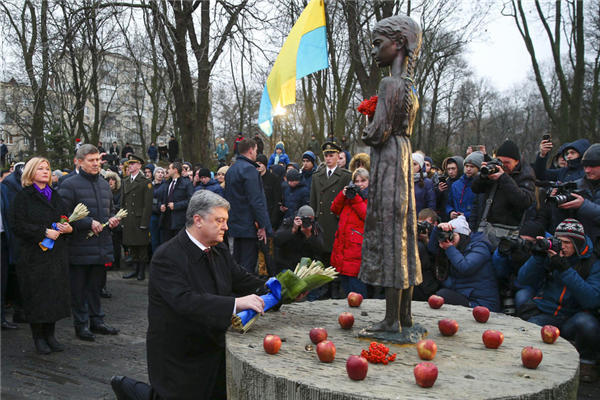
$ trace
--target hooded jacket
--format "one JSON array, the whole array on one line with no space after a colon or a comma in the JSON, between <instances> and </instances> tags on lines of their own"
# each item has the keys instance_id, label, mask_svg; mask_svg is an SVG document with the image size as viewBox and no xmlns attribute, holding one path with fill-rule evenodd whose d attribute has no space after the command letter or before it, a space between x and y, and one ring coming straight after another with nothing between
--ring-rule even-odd
<instances>
[{"instance_id":1,"label":"hooded jacket","mask_svg":"<svg viewBox=\"0 0 600 400\"><path fill-rule=\"evenodd\" d=\"M471 307L484 306L495 312L500 311L500 304L499 293L492 263L492 246L483 233L475 232L470 235L470 239L463 251L452 245L444 252L449 261L448 277L443 281L442 286L460 293L468 298ZM443 251L439 246L437 239L438 228L436 227L432 230L428 246L429 252L433 254Z\"/></svg>"},{"instance_id":2,"label":"hooded jacket","mask_svg":"<svg viewBox=\"0 0 600 400\"><path fill-rule=\"evenodd\" d=\"M283 190L283 204L287 209L284 215L284 218L294 218L298 209L304 205L308 205L310 201L310 190L301 180L296 187L292 187L288 184L285 181L282 186Z\"/></svg>"},{"instance_id":3,"label":"hooded jacket","mask_svg":"<svg viewBox=\"0 0 600 400\"><path fill-rule=\"evenodd\" d=\"M571 316L580 311L596 309L600 307L600 263L593 255L593 246L590 239L586 237L588 249L585 253L579 256L575 254L567 259L571 267L564 271L555 270L549 273L550 258L544 255L533 255L520 269L518 275L518 282L527 285L534 285L539 282L543 282L542 288L533 299L541 313L557 316Z\"/></svg>"},{"instance_id":4,"label":"hooded jacket","mask_svg":"<svg viewBox=\"0 0 600 400\"><path fill-rule=\"evenodd\" d=\"M574 160L569 160L566 167L554 169L546 169L549 153L545 157L541 157L539 153L536 158L534 165L533 165L537 179L542 180L546 180L566 182L574 181L581 178L585 175L581 161L583 155L590 145L589 141L586 139L579 139L575 141L561 146L562 151L559 150L561 155L569 149L575 149L580 155L580 157Z\"/></svg>"},{"instance_id":5,"label":"hooded jacket","mask_svg":"<svg viewBox=\"0 0 600 400\"><path fill-rule=\"evenodd\" d=\"M214 179L211 179L206 185L200 182L194 189L194 191L204 190L208 190L223 197L225 192L224 190L219 183L219 182Z\"/></svg>"},{"instance_id":6,"label":"hooded jacket","mask_svg":"<svg viewBox=\"0 0 600 400\"><path fill-rule=\"evenodd\" d=\"M283 144L284 143L281 142L277 143L276 148L281 148L282 152L279 156L279 160L276 164L275 160L277 155L275 150L271 156L270 156L267 167L271 167L272 165L277 164L280 162L282 162L287 166L290 162L288 155L285 153L285 149Z\"/></svg>"},{"instance_id":7,"label":"hooded jacket","mask_svg":"<svg viewBox=\"0 0 600 400\"><path fill-rule=\"evenodd\" d=\"M469 178L464 173L457 181L453 183L449 190L449 194L445 212L448 216L453 211L463 213L466 219L468 219L470 215L475 196L471 189L471 185L473 181L473 177Z\"/></svg>"},{"instance_id":8,"label":"hooded jacket","mask_svg":"<svg viewBox=\"0 0 600 400\"><path fill-rule=\"evenodd\" d=\"M442 163L442 169L445 170L448 162L453 161L457 164L458 169L457 178L448 178L446 182L449 189L443 191L439 191L438 185L435 186L436 200L436 210L443 221L449 221L449 216L446 212L446 207L448 203L448 199L451 186L459 179L459 177L463 175L464 165L464 158L459 156L452 156L444 159Z\"/></svg>"}]
</instances>

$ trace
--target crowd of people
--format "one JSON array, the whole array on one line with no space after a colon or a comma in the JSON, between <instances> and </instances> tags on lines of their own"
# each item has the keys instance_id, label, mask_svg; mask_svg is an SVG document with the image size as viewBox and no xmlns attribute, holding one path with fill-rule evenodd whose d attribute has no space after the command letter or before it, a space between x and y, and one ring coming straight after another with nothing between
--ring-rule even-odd
<instances>
[{"instance_id":1,"label":"crowd of people","mask_svg":"<svg viewBox=\"0 0 600 400\"><path fill-rule=\"evenodd\" d=\"M182 389L169 387L168 373L156 365L166 361L158 346L172 346L174 352L183 351L158 328L152 317L170 319L181 328L182 339L196 331L185 323L200 317L191 307L198 302L213 301L222 308L237 311L249 308L262 311L260 302L249 294L267 278L295 265L305 256L335 267L340 279L309 293L306 301L344 297L355 291L368 298L385 298L382 288L364 283L359 277L367 206L370 196L396 196L395 187L384 188L391 193L368 193L372 161L367 153L350 154L346 141L328 140L321 146L313 135L297 163L287 154L282 141L267 155L260 137L246 138L240 133L231 147L219 138L215 153L217 168L181 161L174 137L165 152L151 145L145 158L135 155L131 146L112 144L108 151L89 144L77 144L73 171L52 171L49 160L37 156L2 173L2 329L16 329L16 322L29 322L36 350L42 355L65 349L54 337L54 322L72 314L76 337L93 342L96 334L118 334L118 329L106 323L100 298L112 296L106 282L106 269L129 268L122 278L144 280L150 263L150 326L148 335L149 361L158 360L149 371L152 385L164 398ZM518 146L508 139L489 155L484 146L468 147L465 153L435 161L419 150L412 154L414 202L419 219L415 227L424 282L414 289L413 300L425 301L432 294L442 295L447 303L468 307L485 306L493 311L511 314L540 325L555 324L580 353L582 381L597 380L596 363L599 355L600 255L600 144L591 145L585 138L563 145L554 153L552 140L544 137L535 160L523 160ZM167 263L177 263L187 272L180 254L188 254L186 260L201 259L208 249L225 267L229 291L238 286L243 295L232 304L212 298L194 299L191 292L180 289L187 283L168 281ZM79 202L87 207L89 214L76 222L65 221ZM216 374L207 393L221 397L223 388ZM187 285L205 287L206 276L193 275ZM13 323L7 320L4 309L9 301L13 309ZM45 238L53 240L54 248L45 250L39 245ZM216 315L207 324L228 325ZM223 337L207 334L218 348ZM118 210L127 210L127 216L118 215ZM188 299L178 304L177 295ZM169 306L180 316L170 315ZM215 353L216 362L225 362Z\"/></svg>"}]
</instances>

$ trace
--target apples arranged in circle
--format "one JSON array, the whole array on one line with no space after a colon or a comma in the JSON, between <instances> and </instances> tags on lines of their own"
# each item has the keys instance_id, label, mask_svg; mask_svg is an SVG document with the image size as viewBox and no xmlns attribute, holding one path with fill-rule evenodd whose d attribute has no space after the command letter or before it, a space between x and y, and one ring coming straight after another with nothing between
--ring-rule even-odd
<instances>
[{"instance_id":1,"label":"apples arranged in circle","mask_svg":"<svg viewBox=\"0 0 600 400\"><path fill-rule=\"evenodd\" d=\"M490 312L488 308L483 306L476 306L473 310L473 315L474 319L478 322L483 323L487 322L490 316Z\"/></svg>"},{"instance_id":2,"label":"apples arranged in circle","mask_svg":"<svg viewBox=\"0 0 600 400\"><path fill-rule=\"evenodd\" d=\"M437 344L432 340L422 340L417 343L417 350L419 357L423 360L433 360L437 352Z\"/></svg>"},{"instance_id":3,"label":"apples arranged in circle","mask_svg":"<svg viewBox=\"0 0 600 400\"><path fill-rule=\"evenodd\" d=\"M416 382L420 387L427 388L432 387L436 380L438 376L438 369L436 365L430 362L423 362L414 367L413 371Z\"/></svg>"},{"instance_id":4,"label":"apples arranged in circle","mask_svg":"<svg viewBox=\"0 0 600 400\"><path fill-rule=\"evenodd\" d=\"M351 307L359 307L361 304L363 300L363 296L359 293L354 292L350 292L347 297L348 305Z\"/></svg>"},{"instance_id":5,"label":"apples arranged in circle","mask_svg":"<svg viewBox=\"0 0 600 400\"><path fill-rule=\"evenodd\" d=\"M557 327L550 325L546 325L541 328L541 333L542 339L545 343L550 344L554 344L560 335L560 331Z\"/></svg>"},{"instance_id":6,"label":"apples arranged in circle","mask_svg":"<svg viewBox=\"0 0 600 400\"><path fill-rule=\"evenodd\" d=\"M322 341L327 339L328 335L327 330L323 328L317 327L319 328L314 328L310 330L309 335L310 339L312 343L317 344Z\"/></svg>"},{"instance_id":7,"label":"apples arranged in circle","mask_svg":"<svg viewBox=\"0 0 600 400\"><path fill-rule=\"evenodd\" d=\"M483 333L482 338L483 342L486 348L495 349L499 348L502 343L503 343L504 337L503 333L499 331L495 330L487 330Z\"/></svg>"},{"instance_id":8,"label":"apples arranged in circle","mask_svg":"<svg viewBox=\"0 0 600 400\"><path fill-rule=\"evenodd\" d=\"M428 299L428 303L430 307L434 309L438 309L441 308L444 303L444 298L440 296L436 295L431 295Z\"/></svg>"},{"instance_id":9,"label":"apples arranged in circle","mask_svg":"<svg viewBox=\"0 0 600 400\"><path fill-rule=\"evenodd\" d=\"M352 313L347 312L343 312L338 316L338 321L342 329L347 329L345 330L351 329L354 323L354 317Z\"/></svg>"},{"instance_id":10,"label":"apples arranged in circle","mask_svg":"<svg viewBox=\"0 0 600 400\"><path fill-rule=\"evenodd\" d=\"M346 362L346 368L348 376L353 380L364 380L367 374L368 370L368 363L367 359L361 356L351 355Z\"/></svg>"},{"instance_id":11,"label":"apples arranged in circle","mask_svg":"<svg viewBox=\"0 0 600 400\"><path fill-rule=\"evenodd\" d=\"M443 319L438 322L438 327L443 336L452 336L458 331L459 327L458 323L454 320L450 319Z\"/></svg>"},{"instance_id":12,"label":"apples arranged in circle","mask_svg":"<svg viewBox=\"0 0 600 400\"><path fill-rule=\"evenodd\" d=\"M264 350L269 354L277 354L281 347L282 343L281 339L278 335L269 334L264 337L263 344Z\"/></svg>"},{"instance_id":13,"label":"apples arranged in circle","mask_svg":"<svg viewBox=\"0 0 600 400\"><path fill-rule=\"evenodd\" d=\"M527 368L532 369L536 369L541 362L543 357L542 351L540 349L530 346L526 346L528 347L523 348L521 353L521 357L523 365Z\"/></svg>"},{"instance_id":14,"label":"apples arranged in circle","mask_svg":"<svg viewBox=\"0 0 600 400\"><path fill-rule=\"evenodd\" d=\"M330 340L325 340L318 343L316 351L319 359L322 362L329 363L333 362L335 357L336 351L335 345Z\"/></svg>"}]
</instances>

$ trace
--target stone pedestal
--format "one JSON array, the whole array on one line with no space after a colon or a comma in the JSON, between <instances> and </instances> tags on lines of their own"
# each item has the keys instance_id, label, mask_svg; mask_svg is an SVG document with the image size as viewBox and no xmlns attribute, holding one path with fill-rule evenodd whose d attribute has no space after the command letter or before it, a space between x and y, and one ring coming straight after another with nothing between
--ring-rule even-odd
<instances>
[{"instance_id":1,"label":"stone pedestal","mask_svg":"<svg viewBox=\"0 0 600 400\"><path fill-rule=\"evenodd\" d=\"M226 349L228 397L232 399L256 400L315 399L329 400L356 399L417 399L421 398L454 399L575 399L577 394L579 357L575 347L560 337L554 345L543 344L540 334L540 327L506 315L493 313L486 324L477 323L472 316L472 309L446 305L436 311L423 302L412 302L413 320L423 325L428 331L428 338L437 342L438 350L434 362L439 370L438 379L432 388L425 389L415 385L413 367L420 362L415 345L389 345L391 352L397 353L397 360L388 365L370 364L365 381L353 381L347 377L345 362L349 355L357 355L369 346L369 341L355 337L361 329L383 318L385 305L384 300L364 300L360 308L350 308L345 300L330 300L284 305L279 312L270 312L259 318L248 333L242 335L233 331L228 332ZM320 363L307 333L314 327L325 327L337 351L334 363ZM524 346L539 347L543 353L543 361L535 371L522 366L520 353ZM503 331L505 339L501 347L495 350L485 348L482 342L482 334L487 328ZM284 341L278 355L268 355L263 348L263 339L266 334L278 334ZM444 318L456 319L460 329L454 337L444 337L439 333L437 322ZM343 311L354 313L355 323L352 330L342 330L336 319Z\"/></svg>"}]
</instances>

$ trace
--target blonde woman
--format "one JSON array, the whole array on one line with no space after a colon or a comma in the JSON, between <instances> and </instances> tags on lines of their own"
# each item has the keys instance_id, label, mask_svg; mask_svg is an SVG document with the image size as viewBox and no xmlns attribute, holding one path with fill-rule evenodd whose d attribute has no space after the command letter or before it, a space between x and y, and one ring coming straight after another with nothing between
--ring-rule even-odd
<instances>
[{"instance_id":1,"label":"blonde woman","mask_svg":"<svg viewBox=\"0 0 600 400\"><path fill-rule=\"evenodd\" d=\"M51 188L52 182L50 164L46 158L34 157L25 165L21 180L23 188L16 196L10 208L10 218L14 233L19 239L19 257L16 268L26 318L30 324L35 346L38 354L47 354L64 350L64 346L55 339L55 322L70 316L70 287L66 235L74 231L69 223L58 223L63 215L67 215L67 209L58 193ZM43 251L39 244L46 238L54 240L54 248ZM57 223L56 230L52 228L52 223Z\"/></svg>"}]
</instances>

